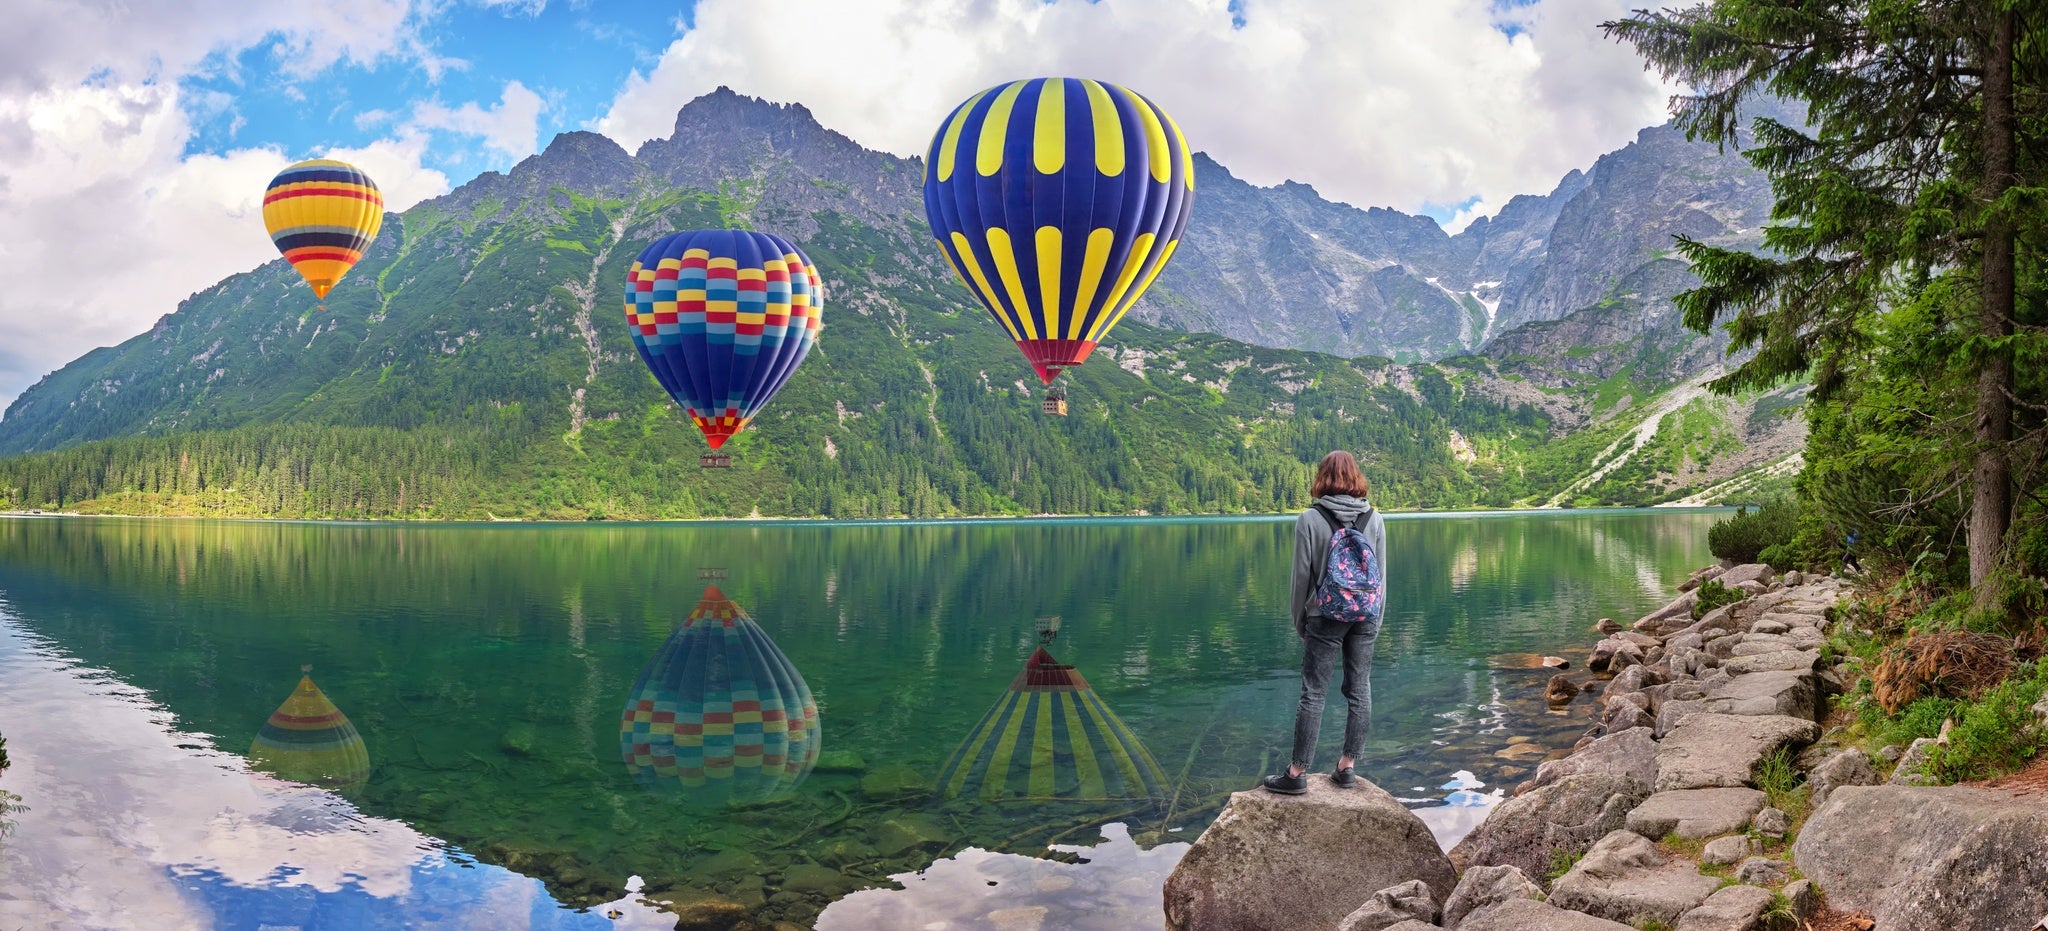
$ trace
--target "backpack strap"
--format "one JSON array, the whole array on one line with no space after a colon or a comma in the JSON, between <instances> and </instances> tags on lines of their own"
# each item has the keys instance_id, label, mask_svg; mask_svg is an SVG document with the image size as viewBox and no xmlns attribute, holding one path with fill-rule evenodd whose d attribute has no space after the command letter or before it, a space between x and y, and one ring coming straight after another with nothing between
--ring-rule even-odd
<instances>
[{"instance_id":1,"label":"backpack strap","mask_svg":"<svg viewBox=\"0 0 2048 931\"><path fill-rule=\"evenodd\" d=\"M1347 526L1338 518L1333 510L1318 502L1311 506L1324 518L1333 536L1338 530Z\"/></svg>"}]
</instances>

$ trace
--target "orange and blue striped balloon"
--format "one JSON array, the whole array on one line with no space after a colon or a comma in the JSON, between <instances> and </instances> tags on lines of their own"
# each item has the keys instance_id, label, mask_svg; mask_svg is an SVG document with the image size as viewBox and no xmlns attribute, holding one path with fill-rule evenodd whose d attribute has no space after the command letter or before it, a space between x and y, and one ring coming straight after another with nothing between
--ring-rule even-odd
<instances>
[{"instance_id":1,"label":"orange and blue striped balloon","mask_svg":"<svg viewBox=\"0 0 2048 931\"><path fill-rule=\"evenodd\" d=\"M1050 384L1062 369L1079 364L1149 287L1172 256L1187 225L1194 189L1192 154L1178 126L1161 108L1126 88L1091 80L1037 77L991 88L963 102L939 128L927 155L924 196L928 219L941 248L963 281L1019 345L1041 379Z\"/></svg>"},{"instance_id":2,"label":"orange and blue striped balloon","mask_svg":"<svg viewBox=\"0 0 2048 931\"><path fill-rule=\"evenodd\" d=\"M772 235L743 230L702 230L674 233L648 246L631 266L624 293L624 312L637 352L670 396L686 410L714 450L748 424L784 384L814 345L821 325L822 281L815 266L792 243Z\"/></svg>"},{"instance_id":3,"label":"orange and blue striped balloon","mask_svg":"<svg viewBox=\"0 0 2048 931\"><path fill-rule=\"evenodd\" d=\"M381 228L384 203L378 187L360 169L338 160L316 159L293 164L273 178L263 199L263 221L277 248L309 284L317 297L323 300L336 283L360 260Z\"/></svg>"}]
</instances>

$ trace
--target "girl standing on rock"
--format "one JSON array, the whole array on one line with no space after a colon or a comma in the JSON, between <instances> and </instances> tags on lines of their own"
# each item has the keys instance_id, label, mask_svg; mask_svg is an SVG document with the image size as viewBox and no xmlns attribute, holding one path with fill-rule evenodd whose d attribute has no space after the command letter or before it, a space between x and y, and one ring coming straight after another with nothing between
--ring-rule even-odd
<instances>
[{"instance_id":1,"label":"girl standing on rock","mask_svg":"<svg viewBox=\"0 0 2048 931\"><path fill-rule=\"evenodd\" d=\"M1350 452L1330 452L1319 463L1310 491L1316 503L1298 517L1295 529L1290 602L1292 623L1304 646L1301 693L1296 717L1291 764L1284 772L1263 778L1264 789L1281 794L1302 794L1307 788L1306 772L1312 764L1328 686L1338 656L1344 658L1343 694L1348 705L1342 755L1331 777L1333 784L1348 789L1356 784L1353 768L1370 725L1370 667L1384 606L1384 522L1368 501L1369 485Z\"/></svg>"}]
</instances>

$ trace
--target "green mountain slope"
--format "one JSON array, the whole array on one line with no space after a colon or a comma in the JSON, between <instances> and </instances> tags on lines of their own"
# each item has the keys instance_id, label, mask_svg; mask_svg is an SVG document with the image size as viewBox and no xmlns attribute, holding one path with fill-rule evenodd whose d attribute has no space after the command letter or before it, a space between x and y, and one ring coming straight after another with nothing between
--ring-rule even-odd
<instances>
[{"instance_id":1,"label":"green mountain slope","mask_svg":"<svg viewBox=\"0 0 2048 931\"><path fill-rule=\"evenodd\" d=\"M1393 507L1503 506L1552 500L1641 503L1674 497L1686 488L1578 481L1651 404L1599 405L1599 390L1534 385L1475 357L1414 366L1277 349L1125 322L1072 380L1072 417L1045 417L1023 358L930 248L915 193L921 166L862 148L812 123L805 111L724 95L702 98L679 113L677 134L629 155L601 135L569 133L504 176L493 173L388 220L375 248L317 311L309 293L282 261L230 278L190 299L146 334L79 359L21 396L0 424L0 452L50 451L0 461L0 506L251 516L645 518L758 515L861 517L1025 513L1172 513L1283 509L1302 506L1310 464L1328 448L1351 448L1364 458L1382 504ZM732 470L699 470L702 441L637 360L617 309L625 269L643 244L676 229L730 225L773 229L799 241L828 277L821 345L749 431L730 444Z\"/></svg>"}]
</instances>

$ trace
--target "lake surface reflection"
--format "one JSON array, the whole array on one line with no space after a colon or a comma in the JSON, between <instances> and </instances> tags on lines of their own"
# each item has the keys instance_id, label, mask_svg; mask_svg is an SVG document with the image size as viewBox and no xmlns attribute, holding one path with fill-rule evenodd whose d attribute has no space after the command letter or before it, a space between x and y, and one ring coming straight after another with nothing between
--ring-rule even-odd
<instances>
[{"instance_id":1,"label":"lake surface reflection","mask_svg":"<svg viewBox=\"0 0 2048 931\"><path fill-rule=\"evenodd\" d=\"M430 526L68 519L0 519L0 727L16 765L0 781L31 806L0 846L0 924L154 927L458 926L481 915L491 927L674 926L641 903L819 927L974 927L992 920L1072 928L1158 925L1158 883L1226 798L1285 760L1300 654L1283 614L1292 523L1274 520L1114 520L542 526ZM1580 658L1593 619L1634 617L1669 600L1671 585L1704 561L1709 513L1660 511L1394 517L1388 524L1388 618L1375 661L1375 728L1361 772L1413 804L1447 844L1483 817L1486 805L1585 730L1588 709L1548 714L1539 697L1545 675L1502 654L1558 652ZM1333 761L1342 713L1330 713L1320 763Z\"/></svg>"}]
</instances>

